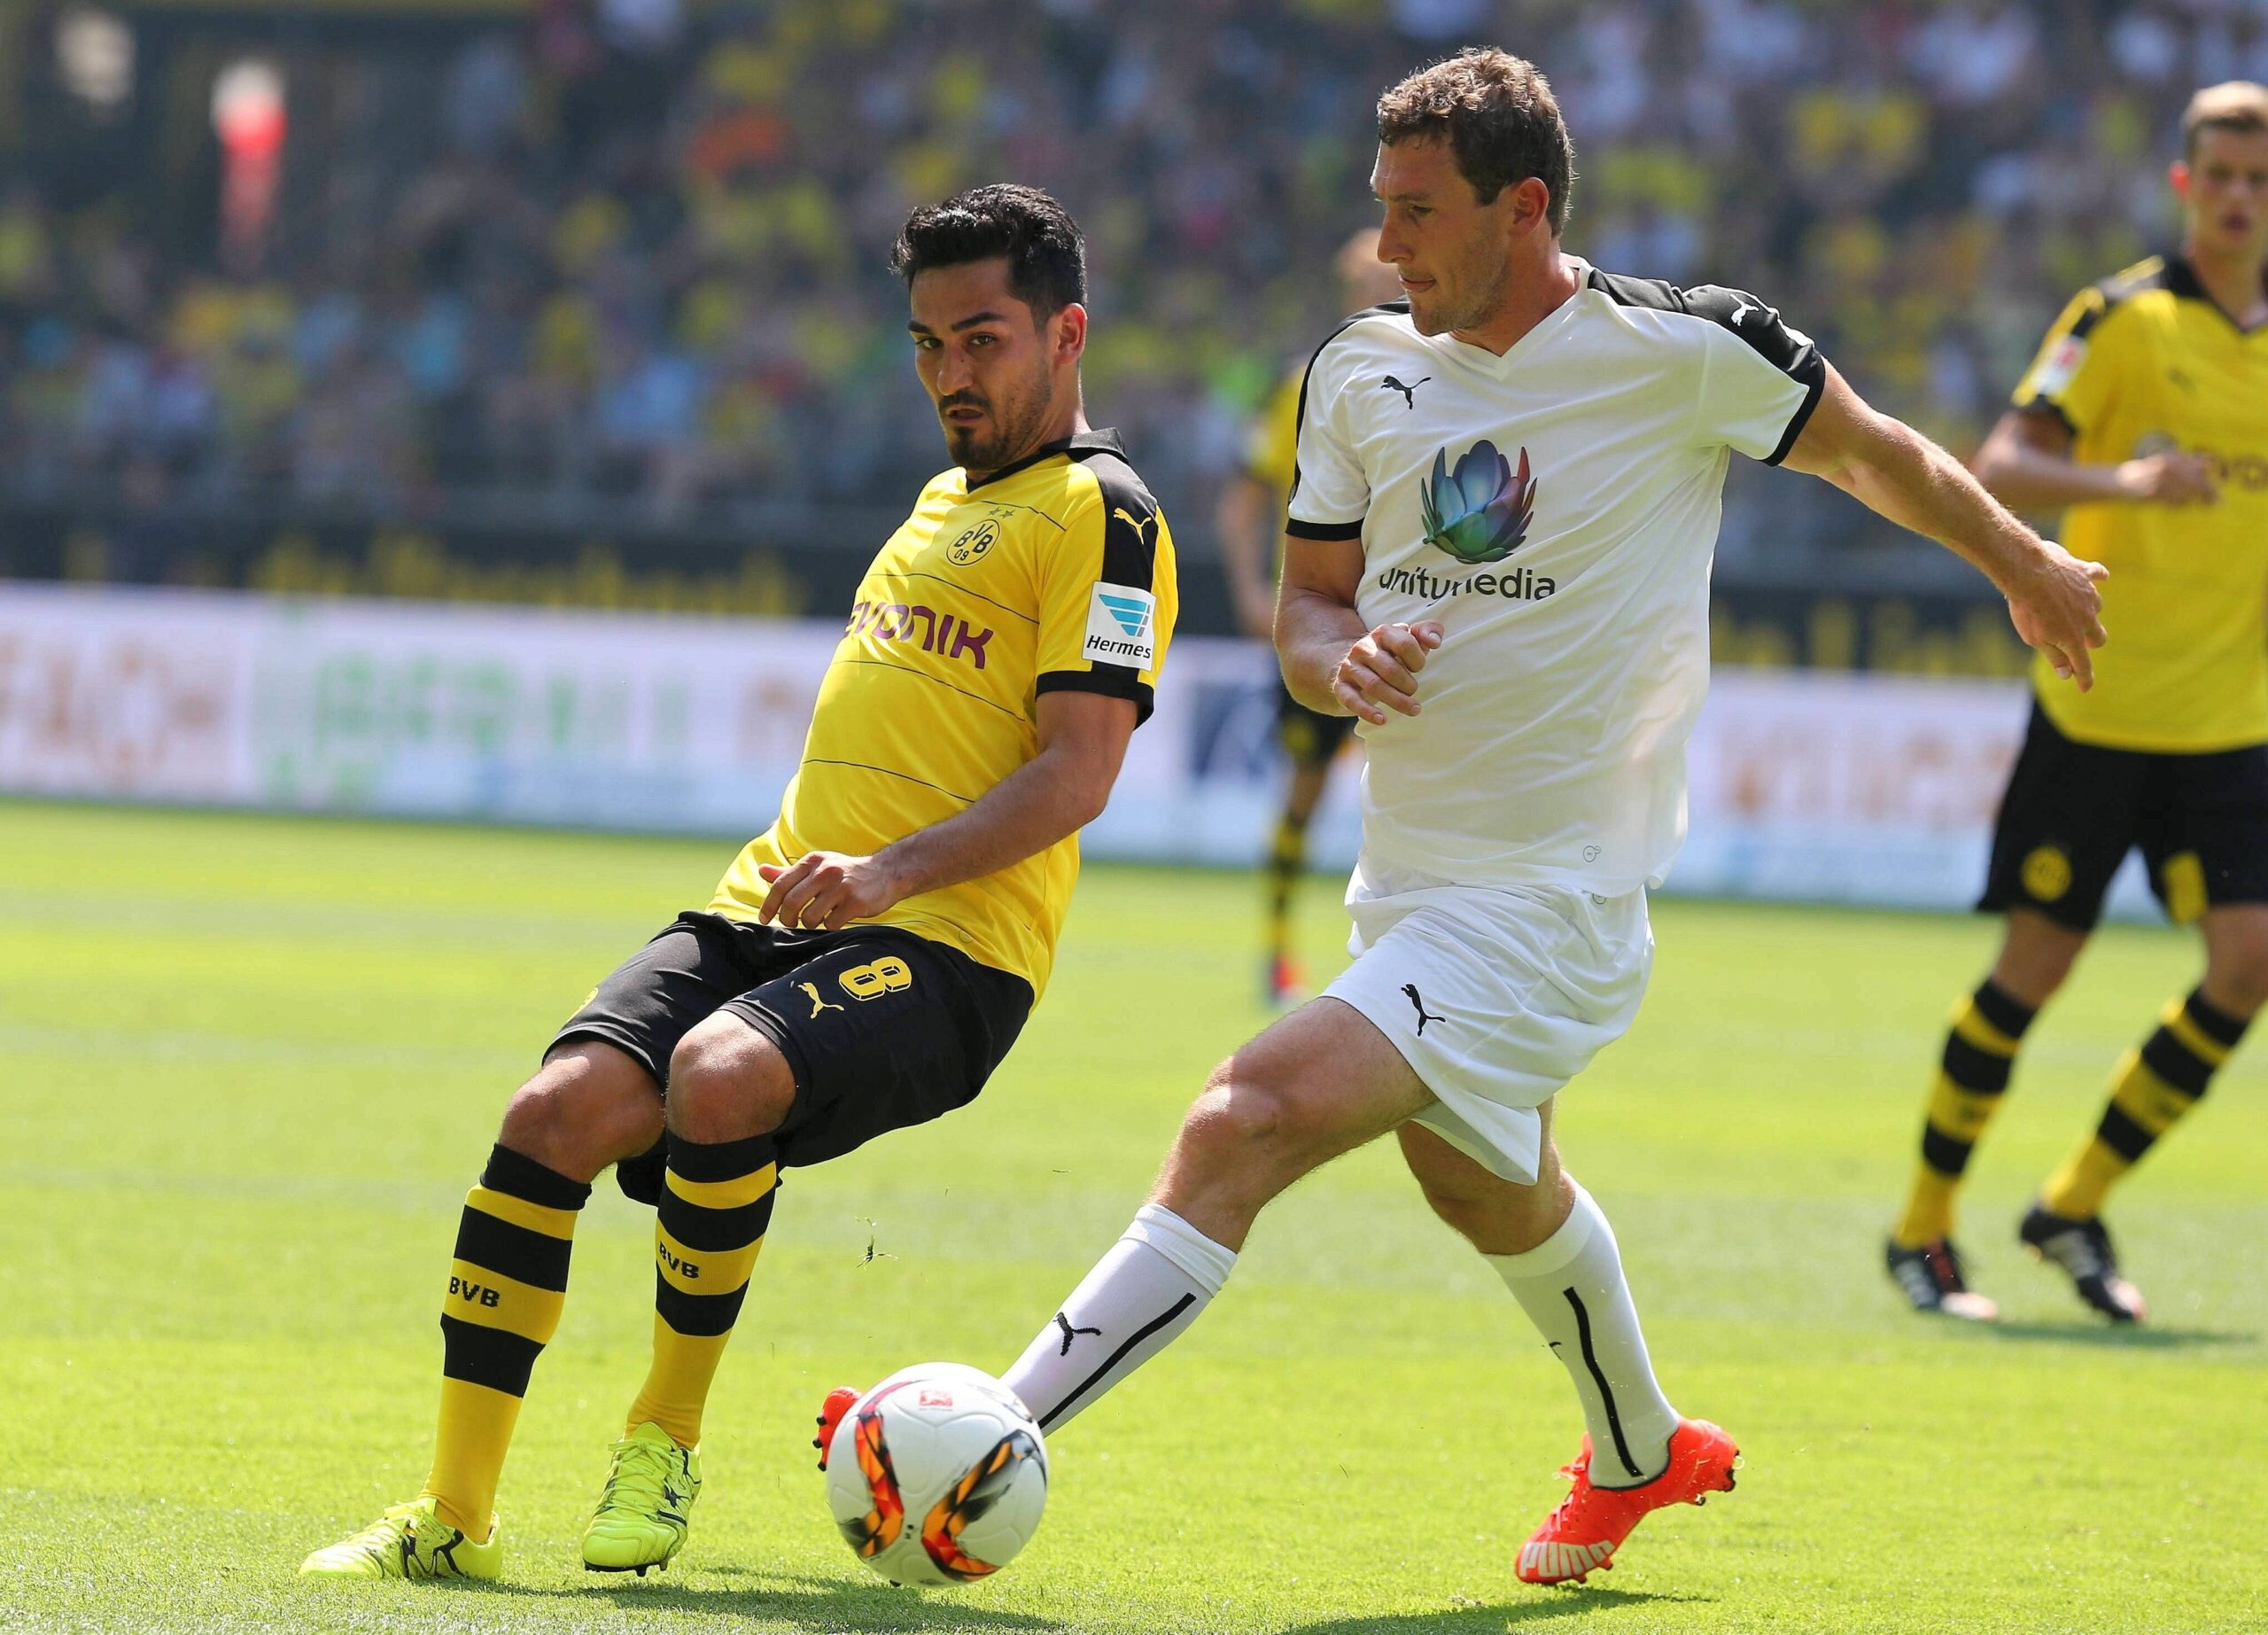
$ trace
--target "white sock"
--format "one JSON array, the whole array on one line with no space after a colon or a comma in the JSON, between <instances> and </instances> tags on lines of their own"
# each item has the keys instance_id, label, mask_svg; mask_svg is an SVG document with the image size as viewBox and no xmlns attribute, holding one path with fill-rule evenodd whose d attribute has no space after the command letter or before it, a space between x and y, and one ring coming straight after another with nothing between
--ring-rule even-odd
<instances>
[{"instance_id":1,"label":"white sock","mask_svg":"<svg viewBox=\"0 0 2268 1635\"><path fill-rule=\"evenodd\" d=\"M1002 1379L1027 1406L1044 1431L1052 1433L1186 1330L1224 1283L1237 1256L1161 1206L1148 1204L1139 1210L1125 1234L1076 1289L1051 1324L1040 1333Z\"/></svg>"},{"instance_id":2,"label":"white sock","mask_svg":"<svg viewBox=\"0 0 2268 1635\"><path fill-rule=\"evenodd\" d=\"M1573 1211L1563 1226L1542 1245L1522 1254L1486 1257L1568 1372L1581 1399L1592 1447L1591 1480L1601 1488L1639 1486L1666 1468L1669 1439L1680 1421L1654 1377L1611 1226L1588 1194L1578 1186Z\"/></svg>"}]
</instances>

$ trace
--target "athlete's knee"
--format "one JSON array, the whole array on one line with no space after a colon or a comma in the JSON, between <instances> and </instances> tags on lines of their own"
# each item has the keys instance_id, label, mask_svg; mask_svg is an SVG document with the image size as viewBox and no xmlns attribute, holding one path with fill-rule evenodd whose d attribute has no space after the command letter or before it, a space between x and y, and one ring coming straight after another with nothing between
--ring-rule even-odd
<instances>
[{"instance_id":1,"label":"athlete's knee","mask_svg":"<svg viewBox=\"0 0 2268 1635\"><path fill-rule=\"evenodd\" d=\"M595 1039L576 1040L553 1052L535 1075L520 1086L508 1104L498 1139L501 1144L575 1180L588 1183L605 1165L649 1149L663 1133L663 1112L658 1087L634 1058L615 1047Z\"/></svg>"},{"instance_id":2,"label":"athlete's knee","mask_svg":"<svg viewBox=\"0 0 2268 1635\"><path fill-rule=\"evenodd\" d=\"M682 1039L672 1055L666 1106L668 1125L672 1134L695 1142L719 1142L773 1133L786 1122L796 1097L793 1071L772 1040L729 1011L719 1011L703 1021Z\"/></svg>"},{"instance_id":3,"label":"athlete's knee","mask_svg":"<svg viewBox=\"0 0 2268 1635\"><path fill-rule=\"evenodd\" d=\"M2208 1000L2218 1008L2247 1020L2268 1003L2268 909L2231 916L2214 924L2209 937L2209 956L2205 986Z\"/></svg>"},{"instance_id":4,"label":"athlete's knee","mask_svg":"<svg viewBox=\"0 0 2268 1635\"><path fill-rule=\"evenodd\" d=\"M2053 997L2068 977L2089 935L2021 909L2010 914L2007 934L1991 976L1996 985L2029 1008L2037 1009Z\"/></svg>"},{"instance_id":5,"label":"athlete's knee","mask_svg":"<svg viewBox=\"0 0 2268 1635\"><path fill-rule=\"evenodd\" d=\"M1487 1219L1495 1189L1484 1186L1477 1179L1464 1177L1445 1177L1413 1164L1412 1170L1426 1203L1438 1218L1463 1235L1472 1239ZM1406 1155L1410 1145L1405 1137L1403 1145Z\"/></svg>"},{"instance_id":6,"label":"athlete's knee","mask_svg":"<svg viewBox=\"0 0 2268 1635\"><path fill-rule=\"evenodd\" d=\"M1407 1124L1397 1133L1405 1158L1428 1204L1438 1218L1485 1254L1518 1253L1545 1241L1565 1218L1574 1195L1548 1139L1542 1143L1535 1181L1523 1186L1496 1175L1421 1125Z\"/></svg>"},{"instance_id":7,"label":"athlete's knee","mask_svg":"<svg viewBox=\"0 0 2268 1635\"><path fill-rule=\"evenodd\" d=\"M1184 1117L1179 1145L1206 1168L1281 1187L1339 1151L1327 1107L1321 1097L1304 1093L1301 1077L1249 1047L1216 1066L1205 1090Z\"/></svg>"},{"instance_id":8,"label":"athlete's knee","mask_svg":"<svg viewBox=\"0 0 2268 1635\"><path fill-rule=\"evenodd\" d=\"M1398 1133L1404 1156L1430 1209L1447 1223L1463 1231L1472 1219L1500 1203L1511 1185L1452 1148L1431 1132L1413 1125ZM1434 1148L1463 1162L1459 1164L1446 1163Z\"/></svg>"},{"instance_id":9,"label":"athlete's knee","mask_svg":"<svg viewBox=\"0 0 2268 1635\"><path fill-rule=\"evenodd\" d=\"M1293 1117L1285 1098L1266 1082L1238 1076L1228 1063L1216 1069L1207 1086L1184 1117L1182 1133L1186 1143L1229 1162L1278 1141Z\"/></svg>"},{"instance_id":10,"label":"athlete's knee","mask_svg":"<svg viewBox=\"0 0 2268 1635\"><path fill-rule=\"evenodd\" d=\"M1301 764L1287 791L1284 814L1285 823L1303 836L1311 821L1324 789L1328 766L1327 762L1319 765Z\"/></svg>"},{"instance_id":11,"label":"athlete's knee","mask_svg":"<svg viewBox=\"0 0 2268 1635\"><path fill-rule=\"evenodd\" d=\"M1301 1156L1286 1137L1298 1127L1297 1113L1277 1089L1264 1081L1238 1076L1233 1061L1222 1066L1184 1117L1153 1198L1218 1242L1237 1249L1260 1211L1317 1163Z\"/></svg>"},{"instance_id":12,"label":"athlete's knee","mask_svg":"<svg viewBox=\"0 0 2268 1635\"><path fill-rule=\"evenodd\" d=\"M2247 1022L2268 1004L2268 948L2210 972L2206 998L2218 1008Z\"/></svg>"},{"instance_id":13,"label":"athlete's knee","mask_svg":"<svg viewBox=\"0 0 2268 1635\"><path fill-rule=\"evenodd\" d=\"M1239 1192L1254 1189L1271 1196L1276 1187L1256 1184L1278 1166L1278 1148L1293 1117L1284 1096L1266 1082L1237 1074L1232 1061L1216 1068L1207 1086L1184 1116L1175 1146L1174 1168L1184 1180L1216 1187L1224 1186Z\"/></svg>"}]
</instances>

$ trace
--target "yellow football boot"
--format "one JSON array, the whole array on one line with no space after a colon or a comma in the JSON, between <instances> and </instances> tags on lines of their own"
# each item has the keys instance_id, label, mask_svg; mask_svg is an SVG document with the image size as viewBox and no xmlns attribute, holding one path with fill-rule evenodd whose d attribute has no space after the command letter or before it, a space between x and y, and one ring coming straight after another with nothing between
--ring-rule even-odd
<instances>
[{"instance_id":1,"label":"yellow football boot","mask_svg":"<svg viewBox=\"0 0 2268 1635\"><path fill-rule=\"evenodd\" d=\"M493 1581L500 1577L502 1553L499 1527L493 1514L486 1539L476 1542L439 1517L436 1499L427 1497L388 1508L377 1520L346 1540L310 1554L300 1567L302 1576L335 1578L466 1579Z\"/></svg>"},{"instance_id":2,"label":"yellow football boot","mask_svg":"<svg viewBox=\"0 0 2268 1635\"><path fill-rule=\"evenodd\" d=\"M612 1463L600 1501L581 1540L584 1564L591 1571L635 1571L642 1577L649 1568L665 1569L687 1541L690 1509L702 1487L698 1452L680 1447L656 1424L639 1425L627 1437L611 1445Z\"/></svg>"}]
</instances>

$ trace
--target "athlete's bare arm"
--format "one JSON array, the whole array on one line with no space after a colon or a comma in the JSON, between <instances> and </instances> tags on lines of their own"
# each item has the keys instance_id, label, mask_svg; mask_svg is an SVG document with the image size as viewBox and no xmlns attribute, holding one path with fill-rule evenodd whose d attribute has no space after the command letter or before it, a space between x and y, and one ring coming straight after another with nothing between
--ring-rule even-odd
<instances>
[{"instance_id":1,"label":"athlete's bare arm","mask_svg":"<svg viewBox=\"0 0 2268 1635\"><path fill-rule=\"evenodd\" d=\"M2108 575L2101 564L2082 562L2039 535L2000 505L1952 455L1899 421L1872 409L1830 365L1821 399L1783 463L1829 480L1894 523L1936 541L1979 568L2008 600L2015 627L2025 642L2047 653L2057 674L2075 681L2083 691L2093 685L2090 650L2104 643L2097 583Z\"/></svg>"},{"instance_id":2,"label":"athlete's bare arm","mask_svg":"<svg viewBox=\"0 0 2268 1635\"><path fill-rule=\"evenodd\" d=\"M1223 571L1237 622L1246 635L1265 640L1271 635L1275 598L1270 582L1267 553L1279 513L1274 489L1250 473L1239 471L1225 487L1217 504L1215 518Z\"/></svg>"},{"instance_id":3,"label":"athlete's bare arm","mask_svg":"<svg viewBox=\"0 0 2268 1635\"><path fill-rule=\"evenodd\" d=\"M2014 510L2039 513L2087 502L2122 502L2179 504L2215 502L2218 495L2210 463L2203 456L2175 451L2141 456L2110 464L2085 464L2071 458L2073 437L2069 428L2053 411L2036 408L2009 410L2000 417L1971 463L1977 479L1997 499Z\"/></svg>"},{"instance_id":4,"label":"athlete's bare arm","mask_svg":"<svg viewBox=\"0 0 2268 1635\"><path fill-rule=\"evenodd\" d=\"M1286 536L1285 563L1275 624L1277 647L1286 686L1298 702L1322 713L1355 716L1373 725L1386 725L1389 710L1412 717L1420 712L1416 677L1430 651L1441 646L1445 627L1436 619L1367 628L1355 607L1364 561L1360 541L1317 541Z\"/></svg>"},{"instance_id":5,"label":"athlete's bare arm","mask_svg":"<svg viewBox=\"0 0 2268 1635\"><path fill-rule=\"evenodd\" d=\"M759 871L773 886L757 916L791 927L833 930L882 912L908 897L995 873L1050 847L1092 821L1104 809L1137 722L1137 705L1128 698L1068 689L1042 693L1037 702L1037 754L959 814L923 829L867 857L812 852L788 867L760 866Z\"/></svg>"}]
</instances>

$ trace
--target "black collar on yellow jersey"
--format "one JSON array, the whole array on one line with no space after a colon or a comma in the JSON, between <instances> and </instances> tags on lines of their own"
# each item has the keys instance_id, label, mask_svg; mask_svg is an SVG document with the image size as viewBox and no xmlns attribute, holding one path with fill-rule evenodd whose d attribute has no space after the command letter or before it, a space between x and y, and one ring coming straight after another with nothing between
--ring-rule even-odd
<instances>
[{"instance_id":1,"label":"black collar on yellow jersey","mask_svg":"<svg viewBox=\"0 0 2268 1635\"><path fill-rule=\"evenodd\" d=\"M1054 455L1077 451L1098 451L1112 453L1124 459L1123 445L1117 432L1110 427L1079 432L1068 438L1045 445L1029 455L999 469L981 479L967 479L968 491L1002 480Z\"/></svg>"},{"instance_id":2,"label":"black collar on yellow jersey","mask_svg":"<svg viewBox=\"0 0 2268 1635\"><path fill-rule=\"evenodd\" d=\"M2169 253L2163 257L2162 287L2177 298L2201 301L2228 322L2241 336L2259 332L2264 326L2258 323L2247 328L2217 301L2202 284L2192 265L2180 254ZM2264 269L2264 280L2268 280L2268 269Z\"/></svg>"}]
</instances>

